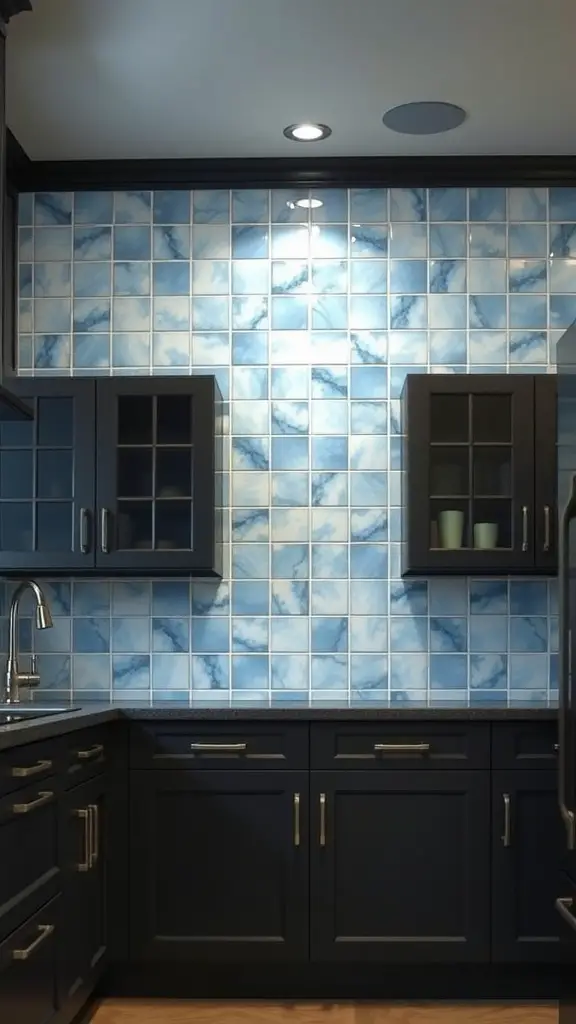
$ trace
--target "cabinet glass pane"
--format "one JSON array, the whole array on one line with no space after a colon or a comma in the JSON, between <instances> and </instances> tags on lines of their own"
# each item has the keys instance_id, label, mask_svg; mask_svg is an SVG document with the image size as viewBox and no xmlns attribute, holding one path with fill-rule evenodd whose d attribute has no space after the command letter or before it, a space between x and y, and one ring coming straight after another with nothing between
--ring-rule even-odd
<instances>
[{"instance_id":1,"label":"cabinet glass pane","mask_svg":"<svg viewBox=\"0 0 576 1024\"><path fill-rule=\"evenodd\" d=\"M157 443L163 445L190 444L192 437L192 413L191 398L187 396L166 395L157 397Z\"/></svg>"},{"instance_id":2,"label":"cabinet glass pane","mask_svg":"<svg viewBox=\"0 0 576 1024\"><path fill-rule=\"evenodd\" d=\"M469 397L465 395L442 394L431 394L430 401L430 413L431 417L430 430L430 439L432 443L463 443L469 441Z\"/></svg>"},{"instance_id":3,"label":"cabinet glass pane","mask_svg":"<svg viewBox=\"0 0 576 1024\"><path fill-rule=\"evenodd\" d=\"M156 501L155 506L156 519L155 526L155 549L189 549L192 545L192 501Z\"/></svg>"},{"instance_id":4,"label":"cabinet glass pane","mask_svg":"<svg viewBox=\"0 0 576 1024\"><path fill-rule=\"evenodd\" d=\"M68 551L72 549L72 504L67 502L55 501L51 502L38 502L36 507L37 525L37 551Z\"/></svg>"},{"instance_id":5,"label":"cabinet glass pane","mask_svg":"<svg viewBox=\"0 0 576 1024\"><path fill-rule=\"evenodd\" d=\"M32 551L33 538L32 519L32 503L0 502L0 549L8 551Z\"/></svg>"},{"instance_id":6,"label":"cabinet glass pane","mask_svg":"<svg viewBox=\"0 0 576 1024\"><path fill-rule=\"evenodd\" d=\"M55 451L39 449L37 455L37 494L39 498L72 498L73 459L73 451Z\"/></svg>"},{"instance_id":7,"label":"cabinet glass pane","mask_svg":"<svg viewBox=\"0 0 576 1024\"><path fill-rule=\"evenodd\" d=\"M430 492L432 496L451 495L466 496L470 493L469 480L469 446L457 447L438 446L430 449Z\"/></svg>"},{"instance_id":8,"label":"cabinet glass pane","mask_svg":"<svg viewBox=\"0 0 576 1024\"><path fill-rule=\"evenodd\" d=\"M157 497L168 498L191 497L192 493L192 452L190 448L180 449L158 448L156 452L156 485L155 492Z\"/></svg>"},{"instance_id":9,"label":"cabinet glass pane","mask_svg":"<svg viewBox=\"0 0 576 1024\"><path fill-rule=\"evenodd\" d=\"M122 445L140 445L151 444L153 439L153 396L142 396L120 395L118 399L118 443Z\"/></svg>"},{"instance_id":10,"label":"cabinet glass pane","mask_svg":"<svg viewBox=\"0 0 576 1024\"><path fill-rule=\"evenodd\" d=\"M505 497L511 497L511 460L512 456L511 449L504 447L491 448L482 446L473 448L474 484L474 492L475 496L492 497L498 496Z\"/></svg>"},{"instance_id":11,"label":"cabinet glass pane","mask_svg":"<svg viewBox=\"0 0 576 1024\"><path fill-rule=\"evenodd\" d=\"M31 451L22 450L18 451L1 451L0 456L0 498L17 498L32 499L33 493L33 459Z\"/></svg>"},{"instance_id":12,"label":"cabinet glass pane","mask_svg":"<svg viewBox=\"0 0 576 1024\"><path fill-rule=\"evenodd\" d=\"M496 548L501 549L512 549L512 501L505 499L482 499L478 498L473 500L473 543L475 548L488 550Z\"/></svg>"},{"instance_id":13,"label":"cabinet glass pane","mask_svg":"<svg viewBox=\"0 0 576 1024\"><path fill-rule=\"evenodd\" d=\"M152 546L152 502L142 501L122 501L118 501L117 528L117 548L125 550L150 550Z\"/></svg>"},{"instance_id":14,"label":"cabinet glass pane","mask_svg":"<svg viewBox=\"0 0 576 1024\"><path fill-rule=\"evenodd\" d=\"M41 397L37 401L38 441L38 446L65 446L70 447L74 441L73 412L73 399L62 397L55 398Z\"/></svg>"},{"instance_id":15,"label":"cabinet glass pane","mask_svg":"<svg viewBox=\"0 0 576 1024\"><path fill-rule=\"evenodd\" d=\"M152 448L122 448L118 450L117 485L117 492L119 497L152 497Z\"/></svg>"},{"instance_id":16,"label":"cabinet glass pane","mask_svg":"<svg viewBox=\"0 0 576 1024\"><path fill-rule=\"evenodd\" d=\"M474 395L472 397L472 434L474 442L495 443L510 443L512 439L512 404L511 395Z\"/></svg>"},{"instance_id":17,"label":"cabinet glass pane","mask_svg":"<svg viewBox=\"0 0 576 1024\"><path fill-rule=\"evenodd\" d=\"M469 501L465 499L430 499L430 547L451 550L470 547L470 536Z\"/></svg>"},{"instance_id":18,"label":"cabinet glass pane","mask_svg":"<svg viewBox=\"0 0 576 1024\"><path fill-rule=\"evenodd\" d=\"M0 445L2 448L7 447L31 447L34 441L36 426L36 421L8 421L0 423Z\"/></svg>"}]
</instances>

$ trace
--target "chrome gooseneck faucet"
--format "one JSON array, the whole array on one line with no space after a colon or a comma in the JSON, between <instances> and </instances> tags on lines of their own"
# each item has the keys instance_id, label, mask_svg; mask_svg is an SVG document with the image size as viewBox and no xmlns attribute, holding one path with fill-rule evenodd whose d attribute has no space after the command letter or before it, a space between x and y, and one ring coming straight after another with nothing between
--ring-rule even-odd
<instances>
[{"instance_id":1,"label":"chrome gooseneck faucet","mask_svg":"<svg viewBox=\"0 0 576 1024\"><path fill-rule=\"evenodd\" d=\"M12 594L9 617L9 649L5 680L5 692L4 699L6 703L17 704L20 700L19 690L21 686L30 687L38 686L40 682L40 677L38 673L36 657L32 655L29 672L20 672L18 665L17 626L20 601L26 590L30 589L34 596L36 604L36 629L45 629L53 626L52 617L43 592L37 583L31 580L23 580Z\"/></svg>"}]
</instances>

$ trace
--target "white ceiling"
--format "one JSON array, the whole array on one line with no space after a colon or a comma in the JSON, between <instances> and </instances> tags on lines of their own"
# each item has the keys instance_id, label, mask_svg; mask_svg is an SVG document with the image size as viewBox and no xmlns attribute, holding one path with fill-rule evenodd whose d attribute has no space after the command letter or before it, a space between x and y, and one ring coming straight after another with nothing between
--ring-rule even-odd
<instances>
[{"instance_id":1,"label":"white ceiling","mask_svg":"<svg viewBox=\"0 0 576 1024\"><path fill-rule=\"evenodd\" d=\"M33 0L34 13L17 16L9 25L7 101L9 125L32 159L165 158L398 155L571 154L576 153L576 0ZM420 99L448 100L463 106L470 116L461 128L444 135L424 137L399 136L382 126L382 112L394 105ZM330 124L334 135L323 143L295 144L283 138L281 129L289 123L310 119Z\"/></svg>"}]
</instances>

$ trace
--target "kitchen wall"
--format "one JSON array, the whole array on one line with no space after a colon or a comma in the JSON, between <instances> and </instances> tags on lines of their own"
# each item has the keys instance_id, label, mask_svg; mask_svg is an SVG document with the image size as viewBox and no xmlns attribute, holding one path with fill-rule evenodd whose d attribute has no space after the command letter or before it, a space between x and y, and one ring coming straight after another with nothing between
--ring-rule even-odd
<instances>
[{"instance_id":1,"label":"kitchen wall","mask_svg":"<svg viewBox=\"0 0 576 1024\"><path fill-rule=\"evenodd\" d=\"M557 615L555 585L546 580L400 580L400 393L406 372L553 373L555 342L576 313L576 189L405 189L314 191L322 205L310 211L296 204L310 193L287 190L177 191L22 195L19 216L19 373L44 375L216 373L230 406L229 577L220 587L183 581L59 582L48 587L56 628L33 635L45 686L58 693L92 697L233 700L347 702L494 703L554 700L557 683ZM32 643L30 622L23 623L23 644Z\"/></svg>"}]
</instances>

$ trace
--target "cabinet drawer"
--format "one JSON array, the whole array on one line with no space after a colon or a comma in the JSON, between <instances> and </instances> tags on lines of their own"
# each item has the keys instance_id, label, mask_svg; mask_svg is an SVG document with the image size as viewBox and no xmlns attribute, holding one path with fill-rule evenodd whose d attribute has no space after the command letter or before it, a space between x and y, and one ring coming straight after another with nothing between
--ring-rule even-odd
<instances>
[{"instance_id":1,"label":"cabinet drawer","mask_svg":"<svg viewBox=\"0 0 576 1024\"><path fill-rule=\"evenodd\" d=\"M453 723L404 723L383 721L382 723L313 725L311 735L311 765L313 769L384 770L388 768L419 769L427 767L438 769L469 769L489 767L490 741L489 727L483 724Z\"/></svg>"},{"instance_id":2,"label":"cabinet drawer","mask_svg":"<svg viewBox=\"0 0 576 1024\"><path fill-rule=\"evenodd\" d=\"M57 1011L57 946L59 898L51 900L0 944L0 1019L8 1024L48 1024Z\"/></svg>"},{"instance_id":3,"label":"cabinet drawer","mask_svg":"<svg viewBox=\"0 0 576 1024\"><path fill-rule=\"evenodd\" d=\"M36 782L40 783L59 772L62 767L62 748L59 741L52 740L15 747L0 754L0 799L7 794Z\"/></svg>"},{"instance_id":4,"label":"cabinet drawer","mask_svg":"<svg viewBox=\"0 0 576 1024\"><path fill-rule=\"evenodd\" d=\"M553 720L543 722L511 723L498 723L493 725L492 746L492 767L500 769L514 768L519 769L533 769L538 767L555 769L557 754L558 726Z\"/></svg>"},{"instance_id":5,"label":"cabinet drawer","mask_svg":"<svg viewBox=\"0 0 576 1024\"><path fill-rule=\"evenodd\" d=\"M236 768L240 770L262 768L266 770L308 768L308 725L261 723L225 723L220 726L212 723L168 722L160 723L134 725L131 730L130 747L130 767L144 769L227 769Z\"/></svg>"},{"instance_id":6,"label":"cabinet drawer","mask_svg":"<svg viewBox=\"0 0 576 1024\"><path fill-rule=\"evenodd\" d=\"M35 784L5 797L0 801L0 937L7 934L33 913L59 889L58 844L58 805L55 778Z\"/></svg>"},{"instance_id":7,"label":"cabinet drawer","mask_svg":"<svg viewBox=\"0 0 576 1024\"><path fill-rule=\"evenodd\" d=\"M106 769L111 752L110 734L108 728L96 728L83 730L65 737L65 749L64 754L66 769L65 788L68 789L80 784L101 773Z\"/></svg>"}]
</instances>

